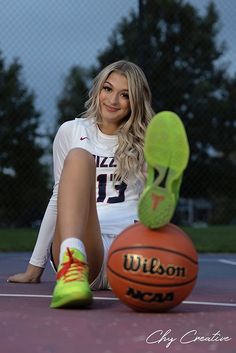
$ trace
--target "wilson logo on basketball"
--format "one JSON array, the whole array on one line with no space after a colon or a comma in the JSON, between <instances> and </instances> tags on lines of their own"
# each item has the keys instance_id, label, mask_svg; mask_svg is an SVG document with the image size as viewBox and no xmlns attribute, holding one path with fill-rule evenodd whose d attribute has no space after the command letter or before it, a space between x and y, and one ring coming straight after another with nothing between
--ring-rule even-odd
<instances>
[{"instance_id":1,"label":"wilson logo on basketball","mask_svg":"<svg viewBox=\"0 0 236 353\"><path fill-rule=\"evenodd\" d=\"M163 293L159 293L145 292L129 287L126 293L126 296L128 296L132 298L132 299L139 300L143 302L151 303L152 302L164 303L165 302L172 302L174 299L174 294L173 292Z\"/></svg>"},{"instance_id":2,"label":"wilson logo on basketball","mask_svg":"<svg viewBox=\"0 0 236 353\"><path fill-rule=\"evenodd\" d=\"M141 273L145 275L145 274L149 274L162 276L175 277L186 277L187 273L186 274L187 271L185 267L175 266L171 264L165 266L161 264L160 259L154 257L150 258L147 258L141 255L128 254L124 254L123 259L123 270L128 271L139 274Z\"/></svg>"}]
</instances>

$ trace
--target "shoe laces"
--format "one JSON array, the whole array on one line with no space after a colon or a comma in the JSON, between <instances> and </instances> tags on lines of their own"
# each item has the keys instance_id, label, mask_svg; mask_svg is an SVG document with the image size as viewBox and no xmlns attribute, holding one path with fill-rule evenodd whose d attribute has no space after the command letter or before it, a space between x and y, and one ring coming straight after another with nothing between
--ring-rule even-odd
<instances>
[{"instance_id":1,"label":"shoe laces","mask_svg":"<svg viewBox=\"0 0 236 353\"><path fill-rule=\"evenodd\" d=\"M64 282L69 282L79 280L84 280L87 268L87 264L85 262L78 259L74 256L73 257L74 251L67 248L67 251L68 261L66 261L61 264L61 268L57 273L56 278L57 280L62 278L63 276L64 278Z\"/></svg>"}]
</instances>

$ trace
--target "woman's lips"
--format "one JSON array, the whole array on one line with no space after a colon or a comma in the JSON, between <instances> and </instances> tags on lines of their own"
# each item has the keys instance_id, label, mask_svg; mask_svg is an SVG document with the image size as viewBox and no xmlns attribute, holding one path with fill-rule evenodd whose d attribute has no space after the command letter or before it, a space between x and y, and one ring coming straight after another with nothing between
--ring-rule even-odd
<instances>
[{"instance_id":1,"label":"woman's lips","mask_svg":"<svg viewBox=\"0 0 236 353\"><path fill-rule=\"evenodd\" d=\"M115 112L119 110L119 108L109 106L105 105L105 107L108 111L113 112Z\"/></svg>"}]
</instances>

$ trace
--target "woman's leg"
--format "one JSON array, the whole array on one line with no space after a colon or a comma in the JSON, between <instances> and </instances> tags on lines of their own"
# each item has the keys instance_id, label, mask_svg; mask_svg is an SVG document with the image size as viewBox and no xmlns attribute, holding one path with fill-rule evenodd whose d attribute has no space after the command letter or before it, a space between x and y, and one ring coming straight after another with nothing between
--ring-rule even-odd
<instances>
[{"instance_id":1,"label":"woman's leg","mask_svg":"<svg viewBox=\"0 0 236 353\"><path fill-rule=\"evenodd\" d=\"M89 269L89 279L90 283L96 278L100 271L103 261L104 252L99 222L96 207L96 170L93 156L85 150L77 148L70 151L65 160L59 186L58 199L58 215L55 236L52 247L53 257L57 267L59 263L60 244L66 239L71 237L80 239L83 243L85 247Z\"/></svg>"}]
</instances>

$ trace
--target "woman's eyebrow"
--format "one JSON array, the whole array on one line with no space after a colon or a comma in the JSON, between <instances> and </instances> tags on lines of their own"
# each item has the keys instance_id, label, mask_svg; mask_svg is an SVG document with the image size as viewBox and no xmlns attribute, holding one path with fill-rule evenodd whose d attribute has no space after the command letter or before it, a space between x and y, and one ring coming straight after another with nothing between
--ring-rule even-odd
<instances>
[{"instance_id":1,"label":"woman's eyebrow","mask_svg":"<svg viewBox=\"0 0 236 353\"><path fill-rule=\"evenodd\" d=\"M111 84L113 83L108 82L110 81L105 81L104 84L108 84L113 87L115 87ZM129 92L128 89L123 89L119 90L122 91Z\"/></svg>"}]
</instances>

